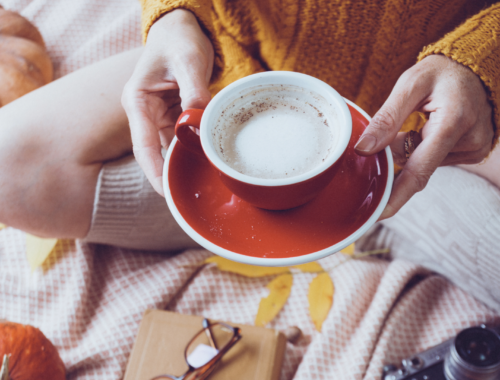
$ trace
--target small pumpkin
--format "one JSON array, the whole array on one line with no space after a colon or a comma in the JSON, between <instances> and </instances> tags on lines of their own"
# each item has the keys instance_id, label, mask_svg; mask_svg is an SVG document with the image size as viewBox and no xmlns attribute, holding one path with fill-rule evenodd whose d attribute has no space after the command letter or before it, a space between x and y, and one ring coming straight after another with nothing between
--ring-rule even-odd
<instances>
[{"instance_id":1,"label":"small pumpkin","mask_svg":"<svg viewBox=\"0 0 500 380\"><path fill-rule=\"evenodd\" d=\"M65 368L56 348L45 336L40 330L32 326L9 322L0 322L0 380L65 380Z\"/></svg>"},{"instance_id":2,"label":"small pumpkin","mask_svg":"<svg viewBox=\"0 0 500 380\"><path fill-rule=\"evenodd\" d=\"M53 68L51 60L46 51L44 41L38 29L26 19L17 13L0 8L0 107L52 81L53 77Z\"/></svg>"}]
</instances>

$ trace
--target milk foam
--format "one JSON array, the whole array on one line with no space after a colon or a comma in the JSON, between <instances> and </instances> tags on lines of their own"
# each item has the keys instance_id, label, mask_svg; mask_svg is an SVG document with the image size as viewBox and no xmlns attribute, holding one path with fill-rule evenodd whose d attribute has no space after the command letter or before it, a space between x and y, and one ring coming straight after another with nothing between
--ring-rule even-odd
<instances>
[{"instance_id":1,"label":"milk foam","mask_svg":"<svg viewBox=\"0 0 500 380\"><path fill-rule=\"evenodd\" d=\"M333 149L338 138L338 133L335 127L338 123L335 110L319 95L295 86L273 86L257 86L227 106L212 133L216 150L222 160L240 173L255 177L267 179L287 178L305 173L320 165Z\"/></svg>"}]
</instances>

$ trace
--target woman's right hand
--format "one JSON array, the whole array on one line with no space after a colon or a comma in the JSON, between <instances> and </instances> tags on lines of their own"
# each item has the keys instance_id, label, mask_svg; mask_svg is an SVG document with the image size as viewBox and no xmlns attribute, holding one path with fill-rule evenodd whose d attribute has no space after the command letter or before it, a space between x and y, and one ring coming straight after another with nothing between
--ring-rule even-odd
<instances>
[{"instance_id":1,"label":"woman's right hand","mask_svg":"<svg viewBox=\"0 0 500 380\"><path fill-rule=\"evenodd\" d=\"M150 29L144 51L136 66L132 76L125 86L122 97L122 104L129 120L135 158L154 188L160 195L164 196L162 182L163 159L161 153L162 146L167 146L177 119L182 111L191 108L205 109L211 98L208 86L212 73L214 61L214 50L210 41L201 29L195 17L189 10L177 9L163 16Z\"/></svg>"}]
</instances>

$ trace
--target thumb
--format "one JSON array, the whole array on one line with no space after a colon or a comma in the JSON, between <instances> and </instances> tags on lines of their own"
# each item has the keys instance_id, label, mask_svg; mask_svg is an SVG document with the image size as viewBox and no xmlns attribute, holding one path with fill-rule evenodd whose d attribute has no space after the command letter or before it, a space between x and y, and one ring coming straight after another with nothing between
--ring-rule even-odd
<instances>
[{"instance_id":1,"label":"thumb","mask_svg":"<svg viewBox=\"0 0 500 380\"><path fill-rule=\"evenodd\" d=\"M405 120L411 113L420 108L422 103L428 96L430 86L424 80L420 80L415 76L410 77L406 71L400 78L393 89L389 97L373 118L359 139L355 147L356 153L363 156L371 155L377 153L382 150L387 146L395 139Z\"/></svg>"},{"instance_id":2,"label":"thumb","mask_svg":"<svg viewBox=\"0 0 500 380\"><path fill-rule=\"evenodd\" d=\"M209 81L211 76L213 64L205 61L199 57L186 57L185 59L188 64L181 66L176 71L176 80L179 86L181 101L182 99L181 106L184 111L188 109L196 108L197 109L205 109L211 99L211 94L208 88Z\"/></svg>"}]
</instances>

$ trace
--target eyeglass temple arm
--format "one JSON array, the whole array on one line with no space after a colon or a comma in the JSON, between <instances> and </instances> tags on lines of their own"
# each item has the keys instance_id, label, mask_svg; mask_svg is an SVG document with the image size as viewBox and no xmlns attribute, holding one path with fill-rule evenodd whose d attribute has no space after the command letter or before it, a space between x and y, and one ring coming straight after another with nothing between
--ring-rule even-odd
<instances>
[{"instance_id":1,"label":"eyeglass temple arm","mask_svg":"<svg viewBox=\"0 0 500 380\"><path fill-rule=\"evenodd\" d=\"M209 319L204 318L202 322L202 325L207 336L209 340L211 345L213 348L218 350L218 348L213 338L213 336L210 328L210 324L208 320Z\"/></svg>"}]
</instances>

